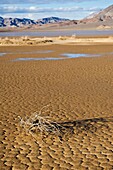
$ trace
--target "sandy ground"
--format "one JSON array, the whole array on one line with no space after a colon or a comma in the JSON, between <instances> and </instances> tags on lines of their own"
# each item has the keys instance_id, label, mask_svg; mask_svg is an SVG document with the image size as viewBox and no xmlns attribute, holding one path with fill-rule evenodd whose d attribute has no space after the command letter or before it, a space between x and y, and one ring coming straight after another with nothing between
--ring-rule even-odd
<instances>
[{"instance_id":1,"label":"sandy ground","mask_svg":"<svg viewBox=\"0 0 113 170\"><path fill-rule=\"evenodd\" d=\"M105 37L106 36L96 37L79 37L75 35L70 36L72 37L65 36L53 37L42 37L40 38L24 36L25 37L8 37L0 38L0 46L26 46L24 45L29 46L34 46L45 45L62 44L73 45L71 44L82 45L87 45L85 44L93 45L97 45L97 43L106 43L113 44L113 36L109 36Z\"/></svg>"},{"instance_id":2,"label":"sandy ground","mask_svg":"<svg viewBox=\"0 0 113 170\"><path fill-rule=\"evenodd\" d=\"M28 46L0 46L0 52L8 53L13 52L17 54L7 54L0 57L0 82L1 87L0 98L0 130L1 134L0 139L1 143L0 156L0 164L1 170L79 170L113 170L113 54L107 54L100 57L81 58L51 61L23 61L13 62L14 59L20 57L60 57L59 54L63 53L91 53L93 54L113 52L112 44L106 43L105 44L91 45L63 45ZM56 135L51 135L45 136L39 132L34 138L29 132L26 132L24 128L20 126L20 121L18 118L20 115L23 119L26 115L31 116L35 111L39 112L42 107L50 104L42 113L42 116L49 116L54 121L62 123L68 122L69 125L79 120L78 126L74 125L73 129L74 129L73 133L68 136L64 136L62 140ZM52 53L42 54L22 54L22 52L30 51L35 51L37 50L52 50Z\"/></svg>"}]
</instances>

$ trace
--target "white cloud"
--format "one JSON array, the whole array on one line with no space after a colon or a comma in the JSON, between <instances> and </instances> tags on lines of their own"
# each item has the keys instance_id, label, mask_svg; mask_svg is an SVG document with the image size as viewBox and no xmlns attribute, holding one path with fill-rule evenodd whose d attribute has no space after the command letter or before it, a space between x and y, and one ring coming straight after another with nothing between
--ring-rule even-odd
<instances>
[{"instance_id":1,"label":"white cloud","mask_svg":"<svg viewBox=\"0 0 113 170\"><path fill-rule=\"evenodd\" d=\"M98 12L100 9L97 7L86 8L85 6L77 6L77 4L72 5L68 5L60 4L61 3L65 2L65 4L71 2L68 0L52 0L54 1L46 0L41 0L43 1L35 0L16 0L16 3L21 2L25 3L26 1L26 4L18 4L20 5L14 4L0 4L0 12L0 16L15 17L22 18L24 17L34 19L45 17L54 16L62 17L66 18L75 19L81 19L85 17L92 12ZM40 5L38 4L51 3L53 2L59 2L59 3L60 5ZM6 2L14 3L14 0L0 0L0 3L3 2L3 3ZM83 2L83 1L83 0L77 0L72 0L71 3L74 2ZM32 3L30 6L29 2L33 2L37 2L37 4L34 4ZM89 1L88 0L84 0L84 2L85 1ZM94 1L92 0L90 0L90 1Z\"/></svg>"},{"instance_id":2,"label":"white cloud","mask_svg":"<svg viewBox=\"0 0 113 170\"><path fill-rule=\"evenodd\" d=\"M27 4L25 3L29 4L28 3L34 4L32 3L37 4L41 4L56 3L70 3L70 0L40 0L42 1L38 0L15 0L17 1L13 0L0 0L0 4L25 4L23 3ZM94 0L71 0L71 2L77 2L75 3L83 2L86 1L84 2L91 1L96 1Z\"/></svg>"},{"instance_id":3,"label":"white cloud","mask_svg":"<svg viewBox=\"0 0 113 170\"><path fill-rule=\"evenodd\" d=\"M45 7L46 8L41 8L34 6L29 7L25 7L9 6L3 6L5 7L0 7L0 12L5 14L6 13L40 13L44 12L42 13L51 12L49 13L56 12L71 12L82 11L80 12L87 11L91 11L89 12L94 11L98 11L101 9L97 8L92 8L86 9L88 8L74 7L71 8L70 6L69 8L67 7L52 8L48 7L47 8Z\"/></svg>"}]
</instances>

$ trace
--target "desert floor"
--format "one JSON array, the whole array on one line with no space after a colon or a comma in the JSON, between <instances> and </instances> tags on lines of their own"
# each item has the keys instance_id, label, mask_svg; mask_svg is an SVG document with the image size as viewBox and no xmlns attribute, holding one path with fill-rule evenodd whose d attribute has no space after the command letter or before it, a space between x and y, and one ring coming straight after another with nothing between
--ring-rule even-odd
<instances>
[{"instance_id":1,"label":"desert floor","mask_svg":"<svg viewBox=\"0 0 113 170\"><path fill-rule=\"evenodd\" d=\"M113 44L106 43L102 44L92 45L89 44L85 45L62 45L64 44L57 45L53 44L49 45L31 46L0 46L0 52L6 54L0 57L0 87L1 85L0 94L0 130L1 134L0 139L1 143L0 156L0 164L1 170L113 170ZM64 133L59 135L56 133L45 133L38 131L27 131L29 127L26 126L26 128L21 126L22 121L26 116L30 117L34 112L41 113L40 116L44 117L48 116L51 121L58 123L67 129ZM85 53L94 54L94 57L66 58L65 55L63 60L17 61L14 59L18 58L49 58L47 57L56 58L60 58L62 53ZM52 53L34 53L39 50L42 51L52 50ZM96 56L96 54L102 54L102 56ZM42 112L39 111L43 108Z\"/></svg>"}]
</instances>

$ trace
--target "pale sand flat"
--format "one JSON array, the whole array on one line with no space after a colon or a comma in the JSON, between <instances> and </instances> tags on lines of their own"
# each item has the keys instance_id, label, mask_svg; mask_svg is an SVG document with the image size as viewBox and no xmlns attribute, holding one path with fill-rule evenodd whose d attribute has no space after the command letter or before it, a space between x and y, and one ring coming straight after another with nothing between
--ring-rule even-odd
<instances>
[{"instance_id":1,"label":"pale sand flat","mask_svg":"<svg viewBox=\"0 0 113 170\"><path fill-rule=\"evenodd\" d=\"M113 36L106 36L108 37L103 36L99 37L77 37L73 35L71 37L67 36L51 37L38 38L26 37L27 36L23 37L18 37L12 38L10 37L0 38L0 46L25 46L23 45L28 46L38 46L43 45L60 44L65 44L69 45L73 44L80 45L84 45L88 44L88 45L100 43L104 44L105 43L113 44Z\"/></svg>"}]
</instances>

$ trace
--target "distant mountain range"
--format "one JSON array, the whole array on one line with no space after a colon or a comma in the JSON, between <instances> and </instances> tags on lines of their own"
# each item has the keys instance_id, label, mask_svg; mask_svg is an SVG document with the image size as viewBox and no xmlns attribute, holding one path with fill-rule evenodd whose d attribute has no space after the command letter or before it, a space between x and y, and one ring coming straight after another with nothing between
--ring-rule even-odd
<instances>
[{"instance_id":1,"label":"distant mountain range","mask_svg":"<svg viewBox=\"0 0 113 170\"><path fill-rule=\"evenodd\" d=\"M11 28L13 27L18 28L16 27L23 28L37 28L37 26L49 25L52 26L50 25L59 26L68 26L66 27L73 25L85 24L90 23L100 23L100 25L106 22L109 23L113 23L113 5L110 6L103 10L98 13L93 14L89 16L88 17L81 20L71 20L63 18L53 17L44 18L36 20L29 19L25 18L22 19L18 18L6 18L0 17L0 27L5 28Z\"/></svg>"},{"instance_id":2,"label":"distant mountain range","mask_svg":"<svg viewBox=\"0 0 113 170\"><path fill-rule=\"evenodd\" d=\"M41 25L54 23L58 23L62 22L69 21L69 19L60 18L56 17L51 17L39 19L37 21L25 18L21 19L19 18L6 18L0 17L0 27L21 27L26 26L37 25Z\"/></svg>"}]
</instances>

